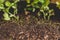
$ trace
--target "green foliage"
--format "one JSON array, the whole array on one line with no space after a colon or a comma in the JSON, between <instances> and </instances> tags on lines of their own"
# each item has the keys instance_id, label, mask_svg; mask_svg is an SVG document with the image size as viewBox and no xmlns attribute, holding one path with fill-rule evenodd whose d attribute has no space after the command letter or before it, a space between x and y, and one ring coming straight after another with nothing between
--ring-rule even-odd
<instances>
[{"instance_id":1,"label":"green foliage","mask_svg":"<svg viewBox=\"0 0 60 40\"><path fill-rule=\"evenodd\" d=\"M0 5L2 2L3 4L5 0L0 0Z\"/></svg>"},{"instance_id":2,"label":"green foliage","mask_svg":"<svg viewBox=\"0 0 60 40\"><path fill-rule=\"evenodd\" d=\"M54 15L53 11L54 13L54 10L52 8L50 11L49 7L47 7L42 10L39 11L43 13L44 20L45 19L46 20L50 20L50 17Z\"/></svg>"},{"instance_id":3,"label":"green foliage","mask_svg":"<svg viewBox=\"0 0 60 40\"><path fill-rule=\"evenodd\" d=\"M53 9L49 9L48 5L50 4L50 0L33 0L31 3L31 0L25 0L27 3L26 8L23 8L30 11L35 12L36 8L40 9L39 10L37 14L39 17L42 13L43 14L43 18L46 20L47 19L48 21L53 14L54 16ZM16 16L18 10L17 9L17 2L21 1L19 0L13 0L13 2L11 2L8 0L4 1L6 0L0 0L0 10L1 10L5 13L3 14L4 20L11 20L11 18L15 18L17 21L19 18L19 16ZM8 10L11 8L15 9L14 10L14 12L12 13ZM60 8L60 3L58 2L56 3L58 8ZM4 7L5 6L7 7Z\"/></svg>"},{"instance_id":4,"label":"green foliage","mask_svg":"<svg viewBox=\"0 0 60 40\"><path fill-rule=\"evenodd\" d=\"M27 7L32 6L34 8L38 8L41 9L39 8L44 9L44 7L49 5L50 1L48 0L34 0L33 2L27 5ZM31 1L29 0L28 0L29 2ZM27 3L28 3L28 2L27 1Z\"/></svg>"},{"instance_id":5,"label":"green foliage","mask_svg":"<svg viewBox=\"0 0 60 40\"><path fill-rule=\"evenodd\" d=\"M4 5L2 4L0 4L0 10L3 9L4 9Z\"/></svg>"},{"instance_id":6,"label":"green foliage","mask_svg":"<svg viewBox=\"0 0 60 40\"><path fill-rule=\"evenodd\" d=\"M4 20L9 20L14 17L15 19L18 20L18 17L16 15L17 14L17 3L19 0L16 0L12 3L10 1L7 0L6 2L5 0L0 0L0 10L2 10L5 13L3 14ZM14 9L14 13L13 14L9 12L9 9L12 7ZM6 7L4 7L4 3ZM12 15L14 15L13 17ZM6 8L7 7L7 8Z\"/></svg>"},{"instance_id":7,"label":"green foliage","mask_svg":"<svg viewBox=\"0 0 60 40\"><path fill-rule=\"evenodd\" d=\"M0 0L0 10L3 9L4 9L4 4L3 6L4 0Z\"/></svg>"},{"instance_id":8,"label":"green foliage","mask_svg":"<svg viewBox=\"0 0 60 40\"><path fill-rule=\"evenodd\" d=\"M34 4L35 3L41 2L42 4L46 1L44 0L34 0Z\"/></svg>"},{"instance_id":9,"label":"green foliage","mask_svg":"<svg viewBox=\"0 0 60 40\"><path fill-rule=\"evenodd\" d=\"M56 2L58 8L60 9L60 2Z\"/></svg>"},{"instance_id":10,"label":"green foliage","mask_svg":"<svg viewBox=\"0 0 60 40\"><path fill-rule=\"evenodd\" d=\"M7 7L11 6L11 2L7 1L6 0L5 4Z\"/></svg>"},{"instance_id":11,"label":"green foliage","mask_svg":"<svg viewBox=\"0 0 60 40\"><path fill-rule=\"evenodd\" d=\"M4 13L3 16L4 16L4 20L10 20L10 18L8 14L6 13Z\"/></svg>"},{"instance_id":12,"label":"green foliage","mask_svg":"<svg viewBox=\"0 0 60 40\"><path fill-rule=\"evenodd\" d=\"M30 0L26 0L27 3L30 3Z\"/></svg>"},{"instance_id":13,"label":"green foliage","mask_svg":"<svg viewBox=\"0 0 60 40\"><path fill-rule=\"evenodd\" d=\"M43 16L46 21L46 19L49 20L53 13L54 14L53 12L52 14L53 10L50 10L48 6L50 4L50 0L33 0L33 2L27 5L27 7L32 6L33 7L28 9L30 10L35 10L31 12L33 12L37 9L35 8L39 8L40 11L36 14L39 16L43 13ZM29 1L30 3L30 0ZM27 3L28 3L28 2L27 1ZM40 3L40 4L39 5L39 3ZM30 6L28 6L28 5L29 5ZM34 8L35 9L33 9L33 8ZM47 12L46 13L46 11L47 11ZM41 14L41 12L42 12L42 13Z\"/></svg>"}]
</instances>

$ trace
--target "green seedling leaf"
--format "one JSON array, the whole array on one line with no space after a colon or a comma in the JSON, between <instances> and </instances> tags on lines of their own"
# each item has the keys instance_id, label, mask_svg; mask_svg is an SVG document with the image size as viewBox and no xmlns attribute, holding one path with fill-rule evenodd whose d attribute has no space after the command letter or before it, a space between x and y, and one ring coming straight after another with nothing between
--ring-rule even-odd
<instances>
[{"instance_id":1,"label":"green seedling leaf","mask_svg":"<svg viewBox=\"0 0 60 40\"><path fill-rule=\"evenodd\" d=\"M17 5L15 4L11 6L13 7L12 8L16 9Z\"/></svg>"},{"instance_id":2,"label":"green seedling leaf","mask_svg":"<svg viewBox=\"0 0 60 40\"><path fill-rule=\"evenodd\" d=\"M43 4L45 1L46 0L34 0L33 4L34 3L35 4L39 2Z\"/></svg>"},{"instance_id":3,"label":"green seedling leaf","mask_svg":"<svg viewBox=\"0 0 60 40\"><path fill-rule=\"evenodd\" d=\"M49 10L49 8L50 7L46 6L45 5L44 10Z\"/></svg>"},{"instance_id":4,"label":"green seedling leaf","mask_svg":"<svg viewBox=\"0 0 60 40\"><path fill-rule=\"evenodd\" d=\"M16 20L18 21L19 20L19 16L16 16Z\"/></svg>"},{"instance_id":5,"label":"green seedling leaf","mask_svg":"<svg viewBox=\"0 0 60 40\"><path fill-rule=\"evenodd\" d=\"M60 9L60 2L56 2L58 8Z\"/></svg>"},{"instance_id":6,"label":"green seedling leaf","mask_svg":"<svg viewBox=\"0 0 60 40\"><path fill-rule=\"evenodd\" d=\"M38 3L40 1L38 0L34 0L33 4L34 3Z\"/></svg>"},{"instance_id":7,"label":"green seedling leaf","mask_svg":"<svg viewBox=\"0 0 60 40\"><path fill-rule=\"evenodd\" d=\"M5 0L0 0L0 5L2 2L3 4Z\"/></svg>"},{"instance_id":8,"label":"green seedling leaf","mask_svg":"<svg viewBox=\"0 0 60 40\"><path fill-rule=\"evenodd\" d=\"M4 20L10 20L10 18L8 14L9 13L4 13L3 16L4 16Z\"/></svg>"},{"instance_id":9,"label":"green seedling leaf","mask_svg":"<svg viewBox=\"0 0 60 40\"><path fill-rule=\"evenodd\" d=\"M49 0L43 0L45 1L42 5L41 9L43 9L43 8L48 6L50 2Z\"/></svg>"},{"instance_id":10,"label":"green seedling leaf","mask_svg":"<svg viewBox=\"0 0 60 40\"><path fill-rule=\"evenodd\" d=\"M2 4L0 4L0 9L4 9L4 5Z\"/></svg>"},{"instance_id":11,"label":"green seedling leaf","mask_svg":"<svg viewBox=\"0 0 60 40\"><path fill-rule=\"evenodd\" d=\"M44 6L48 6L50 2L50 0L44 0L45 2L44 1Z\"/></svg>"},{"instance_id":12,"label":"green seedling leaf","mask_svg":"<svg viewBox=\"0 0 60 40\"><path fill-rule=\"evenodd\" d=\"M52 15L50 16L55 15L54 12L53 8L52 10L49 10L49 15Z\"/></svg>"},{"instance_id":13,"label":"green seedling leaf","mask_svg":"<svg viewBox=\"0 0 60 40\"><path fill-rule=\"evenodd\" d=\"M21 0L14 0L14 3L16 3L20 1Z\"/></svg>"},{"instance_id":14,"label":"green seedling leaf","mask_svg":"<svg viewBox=\"0 0 60 40\"><path fill-rule=\"evenodd\" d=\"M47 13L44 15L47 16L49 14Z\"/></svg>"},{"instance_id":15,"label":"green seedling leaf","mask_svg":"<svg viewBox=\"0 0 60 40\"><path fill-rule=\"evenodd\" d=\"M42 5L45 1L46 0L39 0L40 3L41 1Z\"/></svg>"},{"instance_id":16,"label":"green seedling leaf","mask_svg":"<svg viewBox=\"0 0 60 40\"><path fill-rule=\"evenodd\" d=\"M37 4L31 5L35 8L39 8L41 7Z\"/></svg>"},{"instance_id":17,"label":"green seedling leaf","mask_svg":"<svg viewBox=\"0 0 60 40\"><path fill-rule=\"evenodd\" d=\"M30 3L30 0L26 0L27 3Z\"/></svg>"},{"instance_id":18,"label":"green seedling leaf","mask_svg":"<svg viewBox=\"0 0 60 40\"><path fill-rule=\"evenodd\" d=\"M11 7L15 9L16 7L17 6L13 6Z\"/></svg>"},{"instance_id":19,"label":"green seedling leaf","mask_svg":"<svg viewBox=\"0 0 60 40\"><path fill-rule=\"evenodd\" d=\"M32 8L27 8L27 10L32 11L34 9Z\"/></svg>"},{"instance_id":20,"label":"green seedling leaf","mask_svg":"<svg viewBox=\"0 0 60 40\"><path fill-rule=\"evenodd\" d=\"M49 10L49 13L53 12L53 8L52 10Z\"/></svg>"},{"instance_id":21,"label":"green seedling leaf","mask_svg":"<svg viewBox=\"0 0 60 40\"><path fill-rule=\"evenodd\" d=\"M33 8L33 12L35 12L35 8Z\"/></svg>"},{"instance_id":22,"label":"green seedling leaf","mask_svg":"<svg viewBox=\"0 0 60 40\"><path fill-rule=\"evenodd\" d=\"M5 4L7 7L11 6L11 3L8 1L6 1Z\"/></svg>"},{"instance_id":23,"label":"green seedling leaf","mask_svg":"<svg viewBox=\"0 0 60 40\"><path fill-rule=\"evenodd\" d=\"M40 16L41 15L39 11L37 15Z\"/></svg>"},{"instance_id":24,"label":"green seedling leaf","mask_svg":"<svg viewBox=\"0 0 60 40\"><path fill-rule=\"evenodd\" d=\"M10 14L10 17L14 17L15 15L14 14Z\"/></svg>"},{"instance_id":25,"label":"green seedling leaf","mask_svg":"<svg viewBox=\"0 0 60 40\"><path fill-rule=\"evenodd\" d=\"M40 10L40 12L44 12L44 10Z\"/></svg>"},{"instance_id":26,"label":"green seedling leaf","mask_svg":"<svg viewBox=\"0 0 60 40\"><path fill-rule=\"evenodd\" d=\"M60 5L60 3L58 2L55 3L58 5Z\"/></svg>"}]
</instances>

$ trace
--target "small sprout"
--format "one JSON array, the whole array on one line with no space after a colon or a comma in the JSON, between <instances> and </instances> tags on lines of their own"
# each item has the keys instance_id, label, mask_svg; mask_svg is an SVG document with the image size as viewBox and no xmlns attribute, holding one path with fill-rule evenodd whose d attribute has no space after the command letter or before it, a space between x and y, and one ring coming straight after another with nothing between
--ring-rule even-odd
<instances>
[{"instance_id":1,"label":"small sprout","mask_svg":"<svg viewBox=\"0 0 60 40\"><path fill-rule=\"evenodd\" d=\"M10 14L10 17L14 17L16 15Z\"/></svg>"},{"instance_id":2,"label":"small sprout","mask_svg":"<svg viewBox=\"0 0 60 40\"><path fill-rule=\"evenodd\" d=\"M58 8L60 9L60 2L56 2Z\"/></svg>"},{"instance_id":3,"label":"small sprout","mask_svg":"<svg viewBox=\"0 0 60 40\"><path fill-rule=\"evenodd\" d=\"M2 2L3 4L5 0L0 0L0 5Z\"/></svg>"},{"instance_id":4,"label":"small sprout","mask_svg":"<svg viewBox=\"0 0 60 40\"><path fill-rule=\"evenodd\" d=\"M30 3L30 0L26 0L27 3Z\"/></svg>"},{"instance_id":5,"label":"small sprout","mask_svg":"<svg viewBox=\"0 0 60 40\"><path fill-rule=\"evenodd\" d=\"M39 17L41 15L39 11L38 14Z\"/></svg>"},{"instance_id":6,"label":"small sprout","mask_svg":"<svg viewBox=\"0 0 60 40\"><path fill-rule=\"evenodd\" d=\"M16 9L17 5L15 4L11 6L13 7L12 8ZM12 2L12 4L13 4L13 3Z\"/></svg>"},{"instance_id":7,"label":"small sprout","mask_svg":"<svg viewBox=\"0 0 60 40\"><path fill-rule=\"evenodd\" d=\"M35 4L39 2L39 0L34 0L33 4L34 2Z\"/></svg>"},{"instance_id":8,"label":"small sprout","mask_svg":"<svg viewBox=\"0 0 60 40\"><path fill-rule=\"evenodd\" d=\"M39 10L42 12L44 12L44 10Z\"/></svg>"},{"instance_id":9,"label":"small sprout","mask_svg":"<svg viewBox=\"0 0 60 40\"><path fill-rule=\"evenodd\" d=\"M7 7L11 6L11 3L8 1L6 1L5 4Z\"/></svg>"},{"instance_id":10,"label":"small sprout","mask_svg":"<svg viewBox=\"0 0 60 40\"><path fill-rule=\"evenodd\" d=\"M33 8L33 12L35 12L35 8Z\"/></svg>"},{"instance_id":11,"label":"small sprout","mask_svg":"<svg viewBox=\"0 0 60 40\"><path fill-rule=\"evenodd\" d=\"M45 1L46 0L38 0L43 4Z\"/></svg>"},{"instance_id":12,"label":"small sprout","mask_svg":"<svg viewBox=\"0 0 60 40\"><path fill-rule=\"evenodd\" d=\"M0 9L4 9L4 5L2 4L0 4Z\"/></svg>"},{"instance_id":13,"label":"small sprout","mask_svg":"<svg viewBox=\"0 0 60 40\"><path fill-rule=\"evenodd\" d=\"M55 3L58 5L60 4L59 2L58 2Z\"/></svg>"},{"instance_id":14,"label":"small sprout","mask_svg":"<svg viewBox=\"0 0 60 40\"><path fill-rule=\"evenodd\" d=\"M11 7L15 9L17 7L13 6Z\"/></svg>"},{"instance_id":15,"label":"small sprout","mask_svg":"<svg viewBox=\"0 0 60 40\"><path fill-rule=\"evenodd\" d=\"M19 16L16 16L15 20L16 18L17 22L19 20Z\"/></svg>"},{"instance_id":16,"label":"small sprout","mask_svg":"<svg viewBox=\"0 0 60 40\"><path fill-rule=\"evenodd\" d=\"M17 11L17 4L16 3L20 0L16 0L12 3L9 1L7 1L3 4L0 5L0 9L4 9L3 10L4 14L3 13L4 20L9 20L14 17L17 21L19 17L17 15L16 17ZM14 14L10 13L9 9L12 7L14 10ZM6 7L7 5L7 8L4 7L4 4L5 4ZM1 7L2 7L3 8L1 8ZM9 14L10 14L10 15L9 16Z\"/></svg>"},{"instance_id":17,"label":"small sprout","mask_svg":"<svg viewBox=\"0 0 60 40\"><path fill-rule=\"evenodd\" d=\"M54 10L49 10L49 14L50 13Z\"/></svg>"},{"instance_id":18,"label":"small sprout","mask_svg":"<svg viewBox=\"0 0 60 40\"><path fill-rule=\"evenodd\" d=\"M46 6L45 5L44 10L49 10L49 8L50 7Z\"/></svg>"},{"instance_id":19,"label":"small sprout","mask_svg":"<svg viewBox=\"0 0 60 40\"><path fill-rule=\"evenodd\" d=\"M47 16L49 14L47 13L44 15Z\"/></svg>"},{"instance_id":20,"label":"small sprout","mask_svg":"<svg viewBox=\"0 0 60 40\"><path fill-rule=\"evenodd\" d=\"M4 16L4 20L10 20L10 18L8 14L9 13L4 13L3 16Z\"/></svg>"}]
</instances>

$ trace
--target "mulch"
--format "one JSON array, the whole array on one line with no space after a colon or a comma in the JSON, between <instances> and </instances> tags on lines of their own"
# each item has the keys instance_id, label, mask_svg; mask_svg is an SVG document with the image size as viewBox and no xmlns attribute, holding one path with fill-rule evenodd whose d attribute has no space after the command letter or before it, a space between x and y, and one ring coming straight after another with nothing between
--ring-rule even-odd
<instances>
[{"instance_id":1,"label":"mulch","mask_svg":"<svg viewBox=\"0 0 60 40\"><path fill-rule=\"evenodd\" d=\"M26 23L23 25L22 25L18 23L13 22L9 21L11 22L0 22L0 40L60 40L60 24L51 24L53 25L43 23L39 24L32 23L26 24Z\"/></svg>"}]
</instances>

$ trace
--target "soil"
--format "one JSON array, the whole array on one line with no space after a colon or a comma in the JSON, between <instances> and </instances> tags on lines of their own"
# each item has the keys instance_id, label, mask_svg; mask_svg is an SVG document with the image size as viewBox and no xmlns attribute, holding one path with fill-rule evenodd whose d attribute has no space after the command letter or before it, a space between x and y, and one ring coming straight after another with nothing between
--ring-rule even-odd
<instances>
[{"instance_id":1,"label":"soil","mask_svg":"<svg viewBox=\"0 0 60 40\"><path fill-rule=\"evenodd\" d=\"M15 21L4 21L6 22L2 21L4 22L0 22L0 40L60 40L60 24L58 23L51 22L53 23L48 22L44 22L38 21L37 23L35 22L26 23L28 22L26 20L24 24L20 22L15 23L17 22Z\"/></svg>"}]
</instances>

